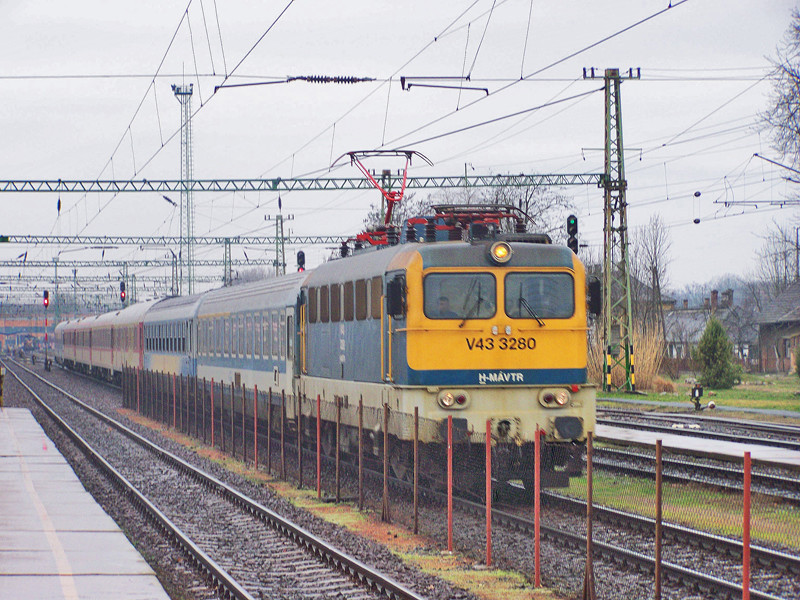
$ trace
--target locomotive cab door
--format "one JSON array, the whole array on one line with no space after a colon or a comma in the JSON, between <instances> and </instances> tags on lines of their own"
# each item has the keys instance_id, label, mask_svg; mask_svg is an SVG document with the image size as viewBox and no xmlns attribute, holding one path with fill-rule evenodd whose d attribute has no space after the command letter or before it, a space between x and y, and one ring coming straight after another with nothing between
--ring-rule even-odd
<instances>
[{"instance_id":1,"label":"locomotive cab door","mask_svg":"<svg viewBox=\"0 0 800 600\"><path fill-rule=\"evenodd\" d=\"M296 389L299 377L295 370L295 365L299 363L295 355L297 346L296 341L297 332L295 325L295 308L292 306L288 306L285 312L285 321L282 328L286 333L282 336L281 343L286 345L282 350L281 354L285 354L285 374L287 378L287 384L291 381L291 387L294 393Z\"/></svg>"}]
</instances>

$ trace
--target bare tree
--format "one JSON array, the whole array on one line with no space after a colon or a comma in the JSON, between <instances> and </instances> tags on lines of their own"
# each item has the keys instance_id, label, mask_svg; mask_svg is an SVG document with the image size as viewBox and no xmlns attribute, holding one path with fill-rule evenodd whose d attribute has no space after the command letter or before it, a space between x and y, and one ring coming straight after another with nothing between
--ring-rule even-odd
<instances>
[{"instance_id":1,"label":"bare tree","mask_svg":"<svg viewBox=\"0 0 800 600\"><path fill-rule=\"evenodd\" d=\"M760 283L761 292L768 299L772 299L780 293L797 278L800 257L798 253L796 234L798 225L784 224L773 221L772 227L761 237L764 241L757 253L760 265L754 279Z\"/></svg>"},{"instance_id":2,"label":"bare tree","mask_svg":"<svg viewBox=\"0 0 800 600\"><path fill-rule=\"evenodd\" d=\"M632 280L632 298L643 320L656 320L661 321L660 303L663 290L669 286L668 268L671 261L671 241L665 223L659 214L653 214L647 225L635 229L631 235L630 272Z\"/></svg>"},{"instance_id":3,"label":"bare tree","mask_svg":"<svg viewBox=\"0 0 800 600\"><path fill-rule=\"evenodd\" d=\"M771 132L773 147L795 167L800 166L800 12L796 7L792 12L792 19L782 41L777 48L777 57L771 60L776 75L769 109L761 115L762 122Z\"/></svg>"}]
</instances>

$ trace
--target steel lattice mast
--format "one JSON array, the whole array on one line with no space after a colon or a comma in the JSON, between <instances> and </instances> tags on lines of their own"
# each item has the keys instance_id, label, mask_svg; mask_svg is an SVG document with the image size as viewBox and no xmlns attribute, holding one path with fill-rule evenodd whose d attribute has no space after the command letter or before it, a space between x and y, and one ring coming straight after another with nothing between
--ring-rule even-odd
<instances>
[{"instance_id":1,"label":"steel lattice mast","mask_svg":"<svg viewBox=\"0 0 800 600\"><path fill-rule=\"evenodd\" d=\"M191 98L193 91L193 84L181 86L172 85L172 89L181 106L181 199L180 203L181 223L181 240L179 256L180 270L180 292L184 292L189 295L193 294L194 246L194 209L192 196L193 168L192 143Z\"/></svg>"},{"instance_id":2,"label":"steel lattice mast","mask_svg":"<svg viewBox=\"0 0 800 600\"><path fill-rule=\"evenodd\" d=\"M606 69L603 76L605 84L605 169L603 185L604 191L604 265L603 272L604 316L603 321L604 367L603 390L608 391L614 388L635 391L635 370L632 319L632 312L626 192L627 183L625 177L620 88L622 79L639 79L639 71L630 70L627 75L621 76L618 69ZM612 384L612 371L618 366L624 369L625 379L619 387ZM588 78L596 78L593 68Z\"/></svg>"}]
</instances>

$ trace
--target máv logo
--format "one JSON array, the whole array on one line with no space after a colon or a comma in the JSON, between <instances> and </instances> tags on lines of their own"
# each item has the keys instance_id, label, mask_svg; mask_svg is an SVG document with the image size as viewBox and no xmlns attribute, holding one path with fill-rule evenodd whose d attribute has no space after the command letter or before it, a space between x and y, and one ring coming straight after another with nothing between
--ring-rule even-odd
<instances>
[{"instance_id":1,"label":"m\u00e1v logo","mask_svg":"<svg viewBox=\"0 0 800 600\"><path fill-rule=\"evenodd\" d=\"M487 373L483 372L478 374L479 384L484 385L488 383L524 383L524 377L522 373L518 372L491 372Z\"/></svg>"}]
</instances>

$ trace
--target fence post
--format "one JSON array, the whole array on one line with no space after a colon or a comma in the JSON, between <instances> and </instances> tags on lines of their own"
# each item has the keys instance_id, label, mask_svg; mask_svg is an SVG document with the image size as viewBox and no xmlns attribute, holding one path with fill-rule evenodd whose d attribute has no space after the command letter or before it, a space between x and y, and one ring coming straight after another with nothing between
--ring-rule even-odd
<instances>
[{"instance_id":1,"label":"fence post","mask_svg":"<svg viewBox=\"0 0 800 600\"><path fill-rule=\"evenodd\" d=\"M341 417L341 397L337 396L334 396L336 404L336 418L335 441L336 448L335 453L335 502L340 503L340 439Z\"/></svg>"},{"instance_id":2,"label":"fence post","mask_svg":"<svg viewBox=\"0 0 800 600\"><path fill-rule=\"evenodd\" d=\"M534 539L535 545L534 549L535 575L534 587L541 587L541 537L540 533L541 513L541 441L544 431L539 429L538 423L537 426L534 441Z\"/></svg>"},{"instance_id":3,"label":"fence post","mask_svg":"<svg viewBox=\"0 0 800 600\"><path fill-rule=\"evenodd\" d=\"M236 456L236 449L235 426L235 385L232 381L230 391L230 409L231 431L231 440L232 444L231 449L231 455L234 459Z\"/></svg>"},{"instance_id":4,"label":"fence post","mask_svg":"<svg viewBox=\"0 0 800 600\"><path fill-rule=\"evenodd\" d=\"M281 449L280 477L283 481L286 477L286 467L285 444L285 426L286 410L285 389L282 389L281 394L281 417L280 421L281 431L281 435L280 439Z\"/></svg>"},{"instance_id":5,"label":"fence post","mask_svg":"<svg viewBox=\"0 0 800 600\"><path fill-rule=\"evenodd\" d=\"M750 543L751 481L751 452L744 452L743 511L743 600L750 600Z\"/></svg>"},{"instance_id":6,"label":"fence post","mask_svg":"<svg viewBox=\"0 0 800 600\"><path fill-rule=\"evenodd\" d=\"M486 438L485 442L486 466L486 560L486 566L491 566L492 562L492 502L492 485L491 474L492 470L491 419L486 419Z\"/></svg>"},{"instance_id":7,"label":"fence post","mask_svg":"<svg viewBox=\"0 0 800 600\"><path fill-rule=\"evenodd\" d=\"M389 450L389 408L388 403L384 403L383 434L383 490L382 513L382 520L387 523L391 522L391 518L389 504L388 481Z\"/></svg>"},{"instance_id":8,"label":"fence post","mask_svg":"<svg viewBox=\"0 0 800 600\"><path fill-rule=\"evenodd\" d=\"M214 447L215 445L215 414L214 397L214 393L215 383L214 378L211 378L210 409L211 407L211 446Z\"/></svg>"},{"instance_id":9,"label":"fence post","mask_svg":"<svg viewBox=\"0 0 800 600\"><path fill-rule=\"evenodd\" d=\"M257 471L258 468L258 389L257 385L254 385L254 466Z\"/></svg>"},{"instance_id":10,"label":"fence post","mask_svg":"<svg viewBox=\"0 0 800 600\"><path fill-rule=\"evenodd\" d=\"M198 378L196 374L192 379L193 399L193 412L192 419L194 426L194 437L199 439L197 418L198 414L197 405L198 401L197 394L198 382Z\"/></svg>"},{"instance_id":11,"label":"fence post","mask_svg":"<svg viewBox=\"0 0 800 600\"><path fill-rule=\"evenodd\" d=\"M413 498L414 524L413 533L417 534L419 529L418 526L418 485L419 463L418 440L419 442L419 411L418 406L414 406L414 436L413 447L414 459L413 486Z\"/></svg>"},{"instance_id":12,"label":"fence post","mask_svg":"<svg viewBox=\"0 0 800 600\"><path fill-rule=\"evenodd\" d=\"M302 490L303 484L303 472L302 449L302 400L299 394L295 394L297 408L296 417L297 454L298 468L298 488Z\"/></svg>"},{"instance_id":13,"label":"fence post","mask_svg":"<svg viewBox=\"0 0 800 600\"><path fill-rule=\"evenodd\" d=\"M656 439L656 483L655 528L655 589L654 600L661 600L661 579L662 575L661 568L662 534L662 444L662 439Z\"/></svg>"},{"instance_id":14,"label":"fence post","mask_svg":"<svg viewBox=\"0 0 800 600\"><path fill-rule=\"evenodd\" d=\"M595 591L592 558L592 506L593 502L592 463L592 457L593 443L592 445L593 432L589 431L587 434L587 551L585 576L582 600L595 600Z\"/></svg>"},{"instance_id":15,"label":"fence post","mask_svg":"<svg viewBox=\"0 0 800 600\"><path fill-rule=\"evenodd\" d=\"M246 438L246 387L244 383L241 386L241 397L242 419L242 445L243 449L242 456L243 463L246 463L247 458L246 447L247 449Z\"/></svg>"},{"instance_id":16,"label":"fence post","mask_svg":"<svg viewBox=\"0 0 800 600\"><path fill-rule=\"evenodd\" d=\"M448 551L453 552L453 463L452 424L452 415L448 415L447 424L447 519Z\"/></svg>"},{"instance_id":17,"label":"fence post","mask_svg":"<svg viewBox=\"0 0 800 600\"><path fill-rule=\"evenodd\" d=\"M141 369L137 367L136 372L136 386L137 408L137 413L141 415L140 408L141 393L140 390L140 377Z\"/></svg>"},{"instance_id":18,"label":"fence post","mask_svg":"<svg viewBox=\"0 0 800 600\"><path fill-rule=\"evenodd\" d=\"M205 400L206 396L206 379L205 376L202 380L201 407L202 407L201 416L202 429L203 437L203 443L206 444L207 437L206 416L206 404Z\"/></svg>"},{"instance_id":19,"label":"fence post","mask_svg":"<svg viewBox=\"0 0 800 600\"><path fill-rule=\"evenodd\" d=\"M225 401L224 386L224 381L220 381L220 427L221 445L221 449L224 454L225 451L225 433L224 410Z\"/></svg>"},{"instance_id":20,"label":"fence post","mask_svg":"<svg viewBox=\"0 0 800 600\"><path fill-rule=\"evenodd\" d=\"M176 388L176 377L174 372L172 375L172 394L173 398L172 407L173 418L172 419L172 426L174 430L176 427L176 397L177 393Z\"/></svg>"},{"instance_id":21,"label":"fence post","mask_svg":"<svg viewBox=\"0 0 800 600\"><path fill-rule=\"evenodd\" d=\"M271 457L272 417L272 390L270 386L268 389L267 416L267 470L271 475Z\"/></svg>"},{"instance_id":22,"label":"fence post","mask_svg":"<svg viewBox=\"0 0 800 600\"><path fill-rule=\"evenodd\" d=\"M364 506L363 487L363 395L359 397L358 440L358 506L359 510L363 510Z\"/></svg>"},{"instance_id":23,"label":"fence post","mask_svg":"<svg viewBox=\"0 0 800 600\"><path fill-rule=\"evenodd\" d=\"M316 484L317 498L321 499L321 401L319 393L317 396L317 402L316 409L317 407L316 428Z\"/></svg>"}]
</instances>

